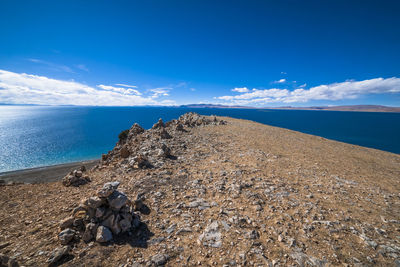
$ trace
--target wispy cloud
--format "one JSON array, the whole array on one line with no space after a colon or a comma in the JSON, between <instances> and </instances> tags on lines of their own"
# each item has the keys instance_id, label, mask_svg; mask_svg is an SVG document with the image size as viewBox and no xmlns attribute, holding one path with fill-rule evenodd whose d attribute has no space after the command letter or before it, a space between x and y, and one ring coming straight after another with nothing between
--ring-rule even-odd
<instances>
[{"instance_id":1,"label":"wispy cloud","mask_svg":"<svg viewBox=\"0 0 400 267\"><path fill-rule=\"evenodd\" d=\"M77 66L76 64L76 68L77 68L86 72L89 72L89 70L86 65L82 64L78 64Z\"/></svg>"},{"instance_id":2,"label":"wispy cloud","mask_svg":"<svg viewBox=\"0 0 400 267\"><path fill-rule=\"evenodd\" d=\"M119 83L114 85L120 86L133 88L137 88L137 86L135 85L131 85Z\"/></svg>"},{"instance_id":3,"label":"wispy cloud","mask_svg":"<svg viewBox=\"0 0 400 267\"><path fill-rule=\"evenodd\" d=\"M249 89L247 87L244 87L240 88L235 88L230 91L238 92L242 93L249 92Z\"/></svg>"},{"instance_id":4,"label":"wispy cloud","mask_svg":"<svg viewBox=\"0 0 400 267\"><path fill-rule=\"evenodd\" d=\"M279 80L273 82L275 83L285 83L286 81L286 79L281 79Z\"/></svg>"},{"instance_id":5,"label":"wispy cloud","mask_svg":"<svg viewBox=\"0 0 400 267\"><path fill-rule=\"evenodd\" d=\"M57 64L43 60L33 58L29 58L28 61L35 63L44 65L53 70L58 71L71 73L75 73L71 68L65 65Z\"/></svg>"},{"instance_id":6,"label":"wispy cloud","mask_svg":"<svg viewBox=\"0 0 400 267\"><path fill-rule=\"evenodd\" d=\"M99 85L98 88L89 86L78 82L52 79L47 77L22 73L16 73L4 70L0 70L0 102L11 104L28 104L51 105L88 105L111 106L157 105L171 105L176 103L172 100L155 97L153 92L147 96L138 95L135 89L120 88L106 85Z\"/></svg>"},{"instance_id":7,"label":"wispy cloud","mask_svg":"<svg viewBox=\"0 0 400 267\"><path fill-rule=\"evenodd\" d=\"M393 77L391 78L378 78L360 81L349 80L344 82L325 85L321 85L305 89L306 85L305 83L294 90L271 88L272 89L258 89L254 88L251 92L244 93L239 95L231 95L215 97L216 99L225 101L230 104L239 104L241 105L256 104L260 105L270 103L303 103L314 100L328 100L333 101L358 98L363 95L374 94L383 94L400 93L400 78Z\"/></svg>"}]
</instances>

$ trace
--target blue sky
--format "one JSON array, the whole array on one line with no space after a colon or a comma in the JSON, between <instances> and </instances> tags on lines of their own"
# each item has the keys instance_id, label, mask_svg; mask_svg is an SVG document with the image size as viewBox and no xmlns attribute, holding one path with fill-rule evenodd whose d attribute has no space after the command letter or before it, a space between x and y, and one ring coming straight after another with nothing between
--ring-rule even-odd
<instances>
[{"instance_id":1,"label":"blue sky","mask_svg":"<svg viewBox=\"0 0 400 267\"><path fill-rule=\"evenodd\" d=\"M400 11L400 1L171 1L32 1L2 0L0 4L0 103L27 104L124 105L163 105L197 103L216 103L234 105L265 106L295 106L361 104L378 104L400 106Z\"/></svg>"}]
</instances>

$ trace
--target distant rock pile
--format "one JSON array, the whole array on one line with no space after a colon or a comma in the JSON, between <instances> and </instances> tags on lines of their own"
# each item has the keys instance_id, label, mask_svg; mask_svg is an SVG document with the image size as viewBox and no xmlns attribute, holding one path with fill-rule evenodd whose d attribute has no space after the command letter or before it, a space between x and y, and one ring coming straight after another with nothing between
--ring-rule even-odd
<instances>
[{"instance_id":1,"label":"distant rock pile","mask_svg":"<svg viewBox=\"0 0 400 267\"><path fill-rule=\"evenodd\" d=\"M71 172L62 179L62 181L63 185L69 187L69 186L73 186L77 187L81 185L83 185L91 181L89 177L90 176L85 175L86 170L85 166L81 166L79 170L75 170Z\"/></svg>"},{"instance_id":2,"label":"distant rock pile","mask_svg":"<svg viewBox=\"0 0 400 267\"><path fill-rule=\"evenodd\" d=\"M116 145L114 149L107 154L102 154L102 164L107 165L116 160L124 159L126 168L135 169L156 168L161 167L166 159L175 159L174 155L173 142L174 138L190 130L190 128L208 125L223 125L227 123L214 117L210 118L191 112L181 116L176 120L172 120L165 123L161 118L153 125L151 129L146 130L136 123L128 130L122 131L119 136L120 140Z\"/></svg>"},{"instance_id":3,"label":"distant rock pile","mask_svg":"<svg viewBox=\"0 0 400 267\"><path fill-rule=\"evenodd\" d=\"M117 190L120 183L117 181L106 183L98 192L96 196L84 199L78 207L74 209L71 217L67 218L60 223L61 232L58 236L61 244L66 245L81 238L83 241L88 242L95 240L100 243L108 242L112 240L114 235L127 232L139 226L140 222L140 217L133 211L133 204L124 193Z\"/></svg>"},{"instance_id":4,"label":"distant rock pile","mask_svg":"<svg viewBox=\"0 0 400 267\"><path fill-rule=\"evenodd\" d=\"M188 127L192 127L204 125L225 125L226 121L221 120L217 120L217 119L214 115L213 119L210 119L204 116L202 116L196 113L190 112L179 117L177 121L173 120L177 125L182 124Z\"/></svg>"}]
</instances>

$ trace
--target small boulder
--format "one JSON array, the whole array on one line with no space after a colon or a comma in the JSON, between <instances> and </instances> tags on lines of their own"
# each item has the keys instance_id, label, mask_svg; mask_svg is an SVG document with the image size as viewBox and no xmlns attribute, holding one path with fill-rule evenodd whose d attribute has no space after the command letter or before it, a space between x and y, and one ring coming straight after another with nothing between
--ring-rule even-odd
<instances>
[{"instance_id":1,"label":"small boulder","mask_svg":"<svg viewBox=\"0 0 400 267\"><path fill-rule=\"evenodd\" d=\"M169 258L169 256L165 254L157 254L151 257L151 262L155 264L154 265L158 266L162 266L166 264Z\"/></svg>"},{"instance_id":2,"label":"small boulder","mask_svg":"<svg viewBox=\"0 0 400 267\"><path fill-rule=\"evenodd\" d=\"M61 248L57 248L51 253L50 257L47 262L49 263L49 266L55 266L57 262L61 260L64 256L68 255L68 254L71 249L71 247L69 246L65 246Z\"/></svg>"},{"instance_id":3,"label":"small boulder","mask_svg":"<svg viewBox=\"0 0 400 267\"><path fill-rule=\"evenodd\" d=\"M96 197L90 197L87 201L87 206L91 208L96 209L98 208L105 203L104 199L98 198L100 197L94 196Z\"/></svg>"},{"instance_id":4,"label":"small boulder","mask_svg":"<svg viewBox=\"0 0 400 267\"><path fill-rule=\"evenodd\" d=\"M73 217L69 217L60 222L60 226L61 230L63 230L67 228L69 228L73 226L73 223L75 218Z\"/></svg>"},{"instance_id":5,"label":"small boulder","mask_svg":"<svg viewBox=\"0 0 400 267\"><path fill-rule=\"evenodd\" d=\"M75 235L75 231L69 228L66 229L59 233L58 237L62 245L66 245L74 239Z\"/></svg>"},{"instance_id":6,"label":"small boulder","mask_svg":"<svg viewBox=\"0 0 400 267\"><path fill-rule=\"evenodd\" d=\"M103 226L99 226L97 229L96 240L97 242L102 243L108 242L112 240L112 234L110 230L107 227Z\"/></svg>"},{"instance_id":7,"label":"small boulder","mask_svg":"<svg viewBox=\"0 0 400 267\"><path fill-rule=\"evenodd\" d=\"M110 196L118 187L120 183L121 182L115 181L113 182L109 182L104 184L102 190L101 188L98 192L98 197L102 198L106 198Z\"/></svg>"},{"instance_id":8,"label":"small boulder","mask_svg":"<svg viewBox=\"0 0 400 267\"><path fill-rule=\"evenodd\" d=\"M114 191L108 198L108 203L110 207L114 210L118 211L119 210L126 204L128 200L127 196L123 193L119 191Z\"/></svg>"},{"instance_id":9,"label":"small boulder","mask_svg":"<svg viewBox=\"0 0 400 267\"><path fill-rule=\"evenodd\" d=\"M82 239L86 242L88 242L95 238L96 237L98 225L94 223L90 223L86 225L86 228L84 234L82 235Z\"/></svg>"}]
</instances>

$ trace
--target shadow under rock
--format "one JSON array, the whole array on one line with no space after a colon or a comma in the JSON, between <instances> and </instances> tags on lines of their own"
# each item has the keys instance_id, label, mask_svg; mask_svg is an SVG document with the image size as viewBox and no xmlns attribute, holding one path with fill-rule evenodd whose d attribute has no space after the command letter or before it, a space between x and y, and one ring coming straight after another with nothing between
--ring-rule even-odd
<instances>
[{"instance_id":1,"label":"shadow under rock","mask_svg":"<svg viewBox=\"0 0 400 267\"><path fill-rule=\"evenodd\" d=\"M176 160L178 158L176 156L172 155L168 155L167 158L172 160Z\"/></svg>"},{"instance_id":2,"label":"shadow under rock","mask_svg":"<svg viewBox=\"0 0 400 267\"><path fill-rule=\"evenodd\" d=\"M149 215L151 212L150 208L145 204L143 202L139 210L140 212L141 213L145 215Z\"/></svg>"},{"instance_id":3,"label":"shadow under rock","mask_svg":"<svg viewBox=\"0 0 400 267\"><path fill-rule=\"evenodd\" d=\"M154 237L154 233L151 232L148 227L144 222L141 222L139 226L134 230L131 233L131 235L127 234L122 234L115 236L114 241L111 243L107 243L107 245L109 245L113 243L116 244L121 245L128 244L132 247L147 248L148 246L148 242L153 235Z\"/></svg>"},{"instance_id":4,"label":"shadow under rock","mask_svg":"<svg viewBox=\"0 0 400 267\"><path fill-rule=\"evenodd\" d=\"M51 267L55 267L60 266L65 264L66 267L67 266L71 266L68 264L65 263L67 263L74 259L75 258L74 255L70 254L69 254L62 256L59 260L53 263L51 263L47 266Z\"/></svg>"}]
</instances>

